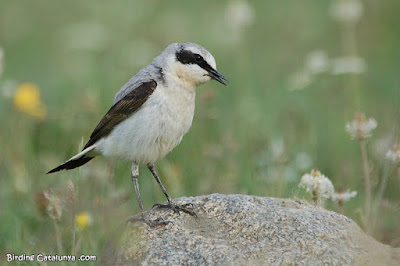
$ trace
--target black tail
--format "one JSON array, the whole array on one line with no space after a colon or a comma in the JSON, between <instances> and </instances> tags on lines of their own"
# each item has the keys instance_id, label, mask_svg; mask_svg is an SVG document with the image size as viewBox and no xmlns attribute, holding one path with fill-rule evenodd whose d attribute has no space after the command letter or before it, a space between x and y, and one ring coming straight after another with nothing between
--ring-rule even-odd
<instances>
[{"instance_id":1,"label":"black tail","mask_svg":"<svg viewBox=\"0 0 400 266\"><path fill-rule=\"evenodd\" d=\"M95 157L88 157L84 155L85 156L80 157L80 158L68 160L68 161L51 170L46 174L48 174L60 171L61 170L68 170L76 168L85 164Z\"/></svg>"}]
</instances>

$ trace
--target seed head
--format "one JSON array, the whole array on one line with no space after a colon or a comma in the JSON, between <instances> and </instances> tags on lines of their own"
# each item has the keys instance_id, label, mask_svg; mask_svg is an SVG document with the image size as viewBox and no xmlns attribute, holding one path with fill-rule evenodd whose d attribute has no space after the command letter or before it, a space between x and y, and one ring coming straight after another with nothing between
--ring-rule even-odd
<instances>
[{"instance_id":1,"label":"seed head","mask_svg":"<svg viewBox=\"0 0 400 266\"><path fill-rule=\"evenodd\" d=\"M70 179L67 184L67 200L69 204L74 204L74 203L76 199L76 194L74 184Z\"/></svg>"},{"instance_id":2,"label":"seed head","mask_svg":"<svg viewBox=\"0 0 400 266\"><path fill-rule=\"evenodd\" d=\"M333 1L333 3L331 7L331 14L333 18L340 22L347 23L352 23L356 22L361 18L363 11L363 6L360 0L341 0L339 1Z\"/></svg>"},{"instance_id":3,"label":"seed head","mask_svg":"<svg viewBox=\"0 0 400 266\"><path fill-rule=\"evenodd\" d=\"M334 188L332 183L329 179L329 178L322 174L319 170L315 169L314 169L308 174L304 174L302 177L300 182L299 187L303 188L312 195L315 202L322 203L327 199L331 197L334 192Z\"/></svg>"},{"instance_id":4,"label":"seed head","mask_svg":"<svg viewBox=\"0 0 400 266\"><path fill-rule=\"evenodd\" d=\"M357 191L349 191L351 190L343 191L341 188L338 192L333 194L331 199L339 205L341 205L357 195Z\"/></svg>"},{"instance_id":5,"label":"seed head","mask_svg":"<svg viewBox=\"0 0 400 266\"><path fill-rule=\"evenodd\" d=\"M372 130L373 130L377 127L377 123L375 119L373 118L366 118L364 113L359 112L355 114L355 117L353 121L346 123L346 129L349 133L350 134L352 139L363 140L372 136Z\"/></svg>"},{"instance_id":6,"label":"seed head","mask_svg":"<svg viewBox=\"0 0 400 266\"><path fill-rule=\"evenodd\" d=\"M386 158L394 163L400 163L400 144L396 144L393 148L386 152Z\"/></svg>"},{"instance_id":7,"label":"seed head","mask_svg":"<svg viewBox=\"0 0 400 266\"><path fill-rule=\"evenodd\" d=\"M48 202L48 204L46 208L46 212L50 218L56 221L59 221L61 217L62 213L62 204L61 200L57 195L50 191L44 191L43 194L47 200Z\"/></svg>"}]
</instances>

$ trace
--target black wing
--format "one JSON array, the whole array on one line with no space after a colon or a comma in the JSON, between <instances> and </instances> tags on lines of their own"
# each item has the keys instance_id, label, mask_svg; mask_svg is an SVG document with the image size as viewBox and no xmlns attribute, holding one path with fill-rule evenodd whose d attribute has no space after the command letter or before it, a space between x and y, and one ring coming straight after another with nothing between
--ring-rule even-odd
<instances>
[{"instance_id":1,"label":"black wing","mask_svg":"<svg viewBox=\"0 0 400 266\"><path fill-rule=\"evenodd\" d=\"M153 80L148 82L144 82L121 99L121 100L114 104L101 120L92 133L89 140L83 149L83 150L92 145L102 138L107 136L114 128L116 126L127 118L140 108L154 91L157 85L157 83Z\"/></svg>"}]
</instances>

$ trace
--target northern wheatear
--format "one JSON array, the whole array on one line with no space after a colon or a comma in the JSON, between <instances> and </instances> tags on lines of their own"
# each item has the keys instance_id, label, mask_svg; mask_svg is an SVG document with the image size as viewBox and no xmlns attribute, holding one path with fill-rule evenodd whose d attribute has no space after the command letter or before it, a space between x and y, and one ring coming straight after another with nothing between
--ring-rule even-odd
<instances>
[{"instance_id":1,"label":"northern wheatear","mask_svg":"<svg viewBox=\"0 0 400 266\"><path fill-rule=\"evenodd\" d=\"M132 162L131 175L143 220L150 225L156 225L163 222L157 221L150 221L145 219L138 183L139 171L139 165L147 165L168 200L167 204L157 206L170 208L177 212L182 211L195 216L194 212L173 203L154 168L154 163L161 159L180 143L183 136L191 127L195 106L195 88L213 79L225 85L228 80L216 70L216 62L213 56L205 49L199 45L192 43L172 43L147 66L142 69L125 84L116 94L113 105L101 120L91 135L89 140L82 151L64 163L48 172L49 173L76 168L85 164L98 155L115 157Z\"/></svg>"}]
</instances>

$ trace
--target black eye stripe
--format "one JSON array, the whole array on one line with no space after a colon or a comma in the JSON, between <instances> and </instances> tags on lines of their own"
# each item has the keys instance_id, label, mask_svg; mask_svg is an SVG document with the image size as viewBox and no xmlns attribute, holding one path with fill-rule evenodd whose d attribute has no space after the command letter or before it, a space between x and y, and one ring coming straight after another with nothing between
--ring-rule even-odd
<instances>
[{"instance_id":1,"label":"black eye stripe","mask_svg":"<svg viewBox=\"0 0 400 266\"><path fill-rule=\"evenodd\" d=\"M176 53L176 59L183 64L197 64L203 62L204 60L201 56L190 51L182 49Z\"/></svg>"},{"instance_id":2,"label":"black eye stripe","mask_svg":"<svg viewBox=\"0 0 400 266\"><path fill-rule=\"evenodd\" d=\"M204 59L204 58L199 55L187 50L183 50L183 49L177 52L176 53L176 59L183 64L196 64L207 71L213 70L213 69ZM201 58L201 60L196 60L196 56L200 56Z\"/></svg>"}]
</instances>

